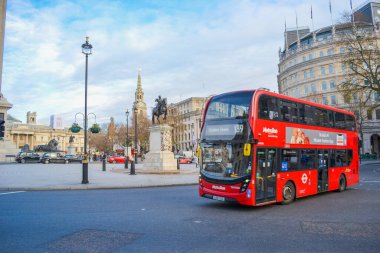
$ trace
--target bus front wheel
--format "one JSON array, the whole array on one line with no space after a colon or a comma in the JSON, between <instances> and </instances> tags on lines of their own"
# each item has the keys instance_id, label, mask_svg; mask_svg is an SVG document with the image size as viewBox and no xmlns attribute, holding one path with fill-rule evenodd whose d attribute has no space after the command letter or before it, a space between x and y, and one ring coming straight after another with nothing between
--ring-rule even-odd
<instances>
[{"instance_id":1,"label":"bus front wheel","mask_svg":"<svg viewBox=\"0 0 380 253\"><path fill-rule=\"evenodd\" d=\"M345 190L346 188L346 179L344 175L341 175L339 181L339 186L338 191L341 192Z\"/></svg>"},{"instance_id":2,"label":"bus front wheel","mask_svg":"<svg viewBox=\"0 0 380 253\"><path fill-rule=\"evenodd\" d=\"M293 183L291 182L287 182L284 186L282 190L282 194L283 200L281 203L285 205L288 204L290 204L295 198L295 188Z\"/></svg>"}]
</instances>

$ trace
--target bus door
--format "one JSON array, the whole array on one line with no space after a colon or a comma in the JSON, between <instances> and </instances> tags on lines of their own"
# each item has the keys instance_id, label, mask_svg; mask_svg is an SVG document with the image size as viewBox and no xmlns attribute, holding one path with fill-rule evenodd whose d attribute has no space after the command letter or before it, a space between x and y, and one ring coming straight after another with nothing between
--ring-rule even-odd
<instances>
[{"instance_id":1,"label":"bus door","mask_svg":"<svg viewBox=\"0 0 380 253\"><path fill-rule=\"evenodd\" d=\"M318 192L321 192L329 190L328 189L328 164L329 164L328 160L329 154L328 150L318 150L318 175Z\"/></svg>"},{"instance_id":2,"label":"bus door","mask_svg":"<svg viewBox=\"0 0 380 253\"><path fill-rule=\"evenodd\" d=\"M262 203L275 200L276 194L275 196L276 190L276 172L277 156L276 149L272 148L257 148L256 155L256 203Z\"/></svg>"}]
</instances>

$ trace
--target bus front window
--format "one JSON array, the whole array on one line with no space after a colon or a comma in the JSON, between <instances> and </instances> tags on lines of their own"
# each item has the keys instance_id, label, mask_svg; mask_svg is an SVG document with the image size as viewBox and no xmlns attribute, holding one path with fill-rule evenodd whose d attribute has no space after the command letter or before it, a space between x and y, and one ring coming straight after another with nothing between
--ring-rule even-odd
<instances>
[{"instance_id":1,"label":"bus front window","mask_svg":"<svg viewBox=\"0 0 380 253\"><path fill-rule=\"evenodd\" d=\"M243 153L244 143L232 143L225 142L221 143L201 143L202 153L202 173L209 177L217 179L234 179L246 176L251 174L251 161L250 156L246 157Z\"/></svg>"}]
</instances>

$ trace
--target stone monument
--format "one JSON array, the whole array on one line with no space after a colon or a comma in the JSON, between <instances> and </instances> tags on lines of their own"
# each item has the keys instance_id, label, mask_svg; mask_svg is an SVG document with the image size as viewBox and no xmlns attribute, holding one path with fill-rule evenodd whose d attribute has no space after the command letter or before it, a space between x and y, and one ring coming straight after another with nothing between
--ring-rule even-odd
<instances>
[{"instance_id":1,"label":"stone monument","mask_svg":"<svg viewBox=\"0 0 380 253\"><path fill-rule=\"evenodd\" d=\"M67 148L67 154L70 155L74 155L76 154L75 149L75 147L73 145L74 139L75 137L71 135L69 141L69 146Z\"/></svg>"},{"instance_id":2,"label":"stone monument","mask_svg":"<svg viewBox=\"0 0 380 253\"><path fill-rule=\"evenodd\" d=\"M177 162L172 151L172 139L171 132L172 128L167 124L153 124L153 126L149 128L150 134L150 146L149 153L147 153L145 157L143 169L147 171L156 172L171 172L180 173L177 169ZM152 115L157 117L158 122L159 115L166 115L166 98L162 100L160 95L156 100L157 104L153 111Z\"/></svg>"},{"instance_id":3,"label":"stone monument","mask_svg":"<svg viewBox=\"0 0 380 253\"><path fill-rule=\"evenodd\" d=\"M5 122L5 127L7 127L7 111L12 108L12 104L8 102L6 98L3 95L1 91L2 83L3 57L4 41L5 24L6 16L6 1L0 1L0 120ZM11 156L15 156L19 149L14 145L12 141L7 139L7 136L3 136L5 137L0 139L0 162L7 161L7 157Z\"/></svg>"}]
</instances>

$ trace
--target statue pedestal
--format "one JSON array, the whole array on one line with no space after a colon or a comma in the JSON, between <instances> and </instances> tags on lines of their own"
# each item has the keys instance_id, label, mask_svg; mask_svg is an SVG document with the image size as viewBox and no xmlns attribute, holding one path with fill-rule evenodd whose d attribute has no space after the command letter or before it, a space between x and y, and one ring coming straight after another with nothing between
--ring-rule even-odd
<instances>
[{"instance_id":1,"label":"statue pedestal","mask_svg":"<svg viewBox=\"0 0 380 253\"><path fill-rule=\"evenodd\" d=\"M76 155L75 148L72 144L71 142L67 148L67 154L70 155Z\"/></svg>"},{"instance_id":2,"label":"statue pedestal","mask_svg":"<svg viewBox=\"0 0 380 253\"><path fill-rule=\"evenodd\" d=\"M14 157L10 157L15 155L21 150L10 140L9 131L4 134L6 135L4 138L0 139L0 162L7 162L14 161ZM1 91L0 92L0 120L1 120L7 121L7 111L13 106L12 104L8 102L6 98L2 96ZM5 124L5 128L7 128L10 126L7 124ZM1 82L1 77L0 80Z\"/></svg>"},{"instance_id":3,"label":"statue pedestal","mask_svg":"<svg viewBox=\"0 0 380 253\"><path fill-rule=\"evenodd\" d=\"M172 127L166 124L161 125L155 125L149 128L150 134L150 151L145 156L144 165L143 169L148 171L157 172L173 172L177 171L177 162L171 149L172 148L171 133Z\"/></svg>"}]
</instances>

